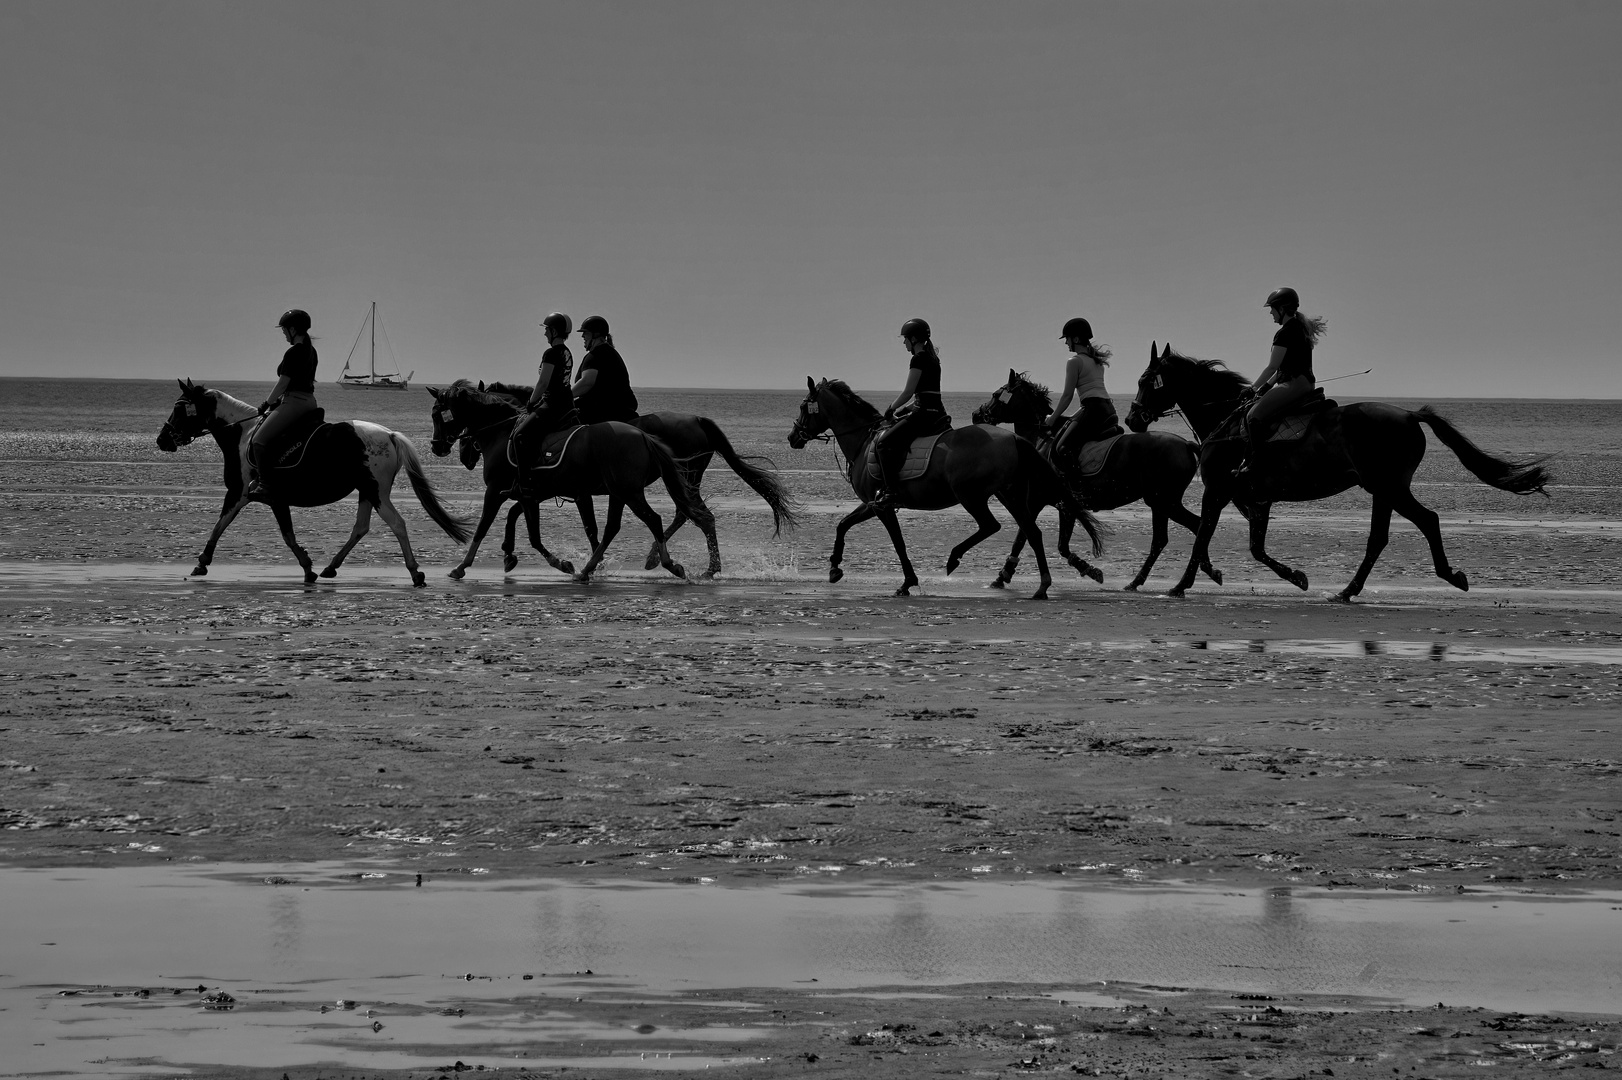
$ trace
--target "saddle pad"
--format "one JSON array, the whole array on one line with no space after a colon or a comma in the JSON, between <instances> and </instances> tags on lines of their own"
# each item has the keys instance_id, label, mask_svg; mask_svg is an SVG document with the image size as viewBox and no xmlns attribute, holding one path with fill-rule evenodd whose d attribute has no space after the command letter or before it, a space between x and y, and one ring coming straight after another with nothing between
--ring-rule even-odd
<instances>
[{"instance_id":1,"label":"saddle pad","mask_svg":"<svg viewBox=\"0 0 1622 1080\"><path fill-rule=\"evenodd\" d=\"M1084 443L1079 452L1073 472L1080 476L1091 476L1103 471L1111 452L1118 442L1127 433L1121 432L1100 440Z\"/></svg>"},{"instance_id":2,"label":"saddle pad","mask_svg":"<svg viewBox=\"0 0 1622 1080\"><path fill-rule=\"evenodd\" d=\"M539 463L533 468L540 470L555 468L561 465L570 441L582 430L584 426L575 426L562 431L549 433L543 441Z\"/></svg>"},{"instance_id":3,"label":"saddle pad","mask_svg":"<svg viewBox=\"0 0 1622 1080\"><path fill-rule=\"evenodd\" d=\"M330 425L321 420L316 426L298 437L296 441L290 444L277 455L271 467L275 469L295 469L301 465L308 448L315 435L323 428Z\"/></svg>"},{"instance_id":4,"label":"saddle pad","mask_svg":"<svg viewBox=\"0 0 1622 1080\"><path fill-rule=\"evenodd\" d=\"M924 474L928 467L934 446L939 439L951 429L916 438L910 442L906 457L896 475L897 480L907 480L914 479ZM869 444L867 459L868 469L875 476L879 475L876 440Z\"/></svg>"},{"instance_id":5,"label":"saddle pad","mask_svg":"<svg viewBox=\"0 0 1622 1080\"><path fill-rule=\"evenodd\" d=\"M1338 407L1336 400L1319 397L1308 401L1301 411L1291 413L1277 423L1274 431L1266 441L1271 442L1283 442L1294 441L1304 438L1310 429L1317 414L1332 408Z\"/></svg>"}]
</instances>

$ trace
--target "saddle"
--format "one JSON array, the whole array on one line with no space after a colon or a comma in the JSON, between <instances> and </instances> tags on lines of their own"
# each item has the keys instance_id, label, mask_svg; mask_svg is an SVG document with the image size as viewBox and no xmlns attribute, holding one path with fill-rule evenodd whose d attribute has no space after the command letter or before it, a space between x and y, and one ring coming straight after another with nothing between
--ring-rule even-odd
<instances>
[{"instance_id":1,"label":"saddle","mask_svg":"<svg viewBox=\"0 0 1622 1080\"><path fill-rule=\"evenodd\" d=\"M937 430L931 433L916 436L909 442L906 454L895 474L897 481L914 479L924 474L928 467L935 444L945 434L951 430L950 417L942 417ZM869 441L866 458L868 471L876 477L881 475L879 460L879 440L875 438Z\"/></svg>"},{"instance_id":2,"label":"saddle","mask_svg":"<svg viewBox=\"0 0 1622 1080\"><path fill-rule=\"evenodd\" d=\"M1314 417L1321 412L1338 407L1337 402L1324 396L1322 388L1318 387L1305 397L1292 405L1284 415L1273 422L1273 429L1264 442L1288 442L1302 440L1312 427Z\"/></svg>"},{"instance_id":3,"label":"saddle","mask_svg":"<svg viewBox=\"0 0 1622 1080\"><path fill-rule=\"evenodd\" d=\"M1115 433L1104 438L1082 444L1074 463L1067 471L1076 476L1083 477L1090 477L1098 474L1104 470L1112 452L1126 433L1118 430Z\"/></svg>"},{"instance_id":4,"label":"saddle","mask_svg":"<svg viewBox=\"0 0 1622 1080\"><path fill-rule=\"evenodd\" d=\"M279 446L266 454L269 469L293 469L302 464L305 454L314 435L327 424L324 418L324 409L318 407L298 420L285 434Z\"/></svg>"},{"instance_id":5,"label":"saddle","mask_svg":"<svg viewBox=\"0 0 1622 1080\"><path fill-rule=\"evenodd\" d=\"M585 426L578 424L563 429L550 432L543 438L539 453L534 464L529 467L534 470L543 470L555 468L561 465L569 443ZM518 464L512 457L513 449L509 441L509 459Z\"/></svg>"}]
</instances>

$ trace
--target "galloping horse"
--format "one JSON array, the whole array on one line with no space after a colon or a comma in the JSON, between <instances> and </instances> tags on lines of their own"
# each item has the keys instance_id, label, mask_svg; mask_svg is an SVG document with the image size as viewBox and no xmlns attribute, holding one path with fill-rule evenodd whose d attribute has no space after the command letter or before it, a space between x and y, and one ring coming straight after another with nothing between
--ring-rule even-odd
<instances>
[{"instance_id":1,"label":"galloping horse","mask_svg":"<svg viewBox=\"0 0 1622 1080\"><path fill-rule=\"evenodd\" d=\"M1183 437L1167 432L1131 433L1119 436L1109 451L1107 459L1097 472L1084 475L1074 461L1052 459L1053 439L1042 432L1042 423L1053 411L1049 389L1010 368L1008 382L972 414L975 423L1013 422L1015 433L1035 443L1085 505L1093 511L1115 509L1141 500L1152 510L1152 543L1145 562L1125 591L1135 591L1144 583L1168 541L1168 518L1196 534L1201 520L1183 505L1183 496L1199 467L1196 447ZM1069 543L1075 521L1061 505L1058 551L1082 574L1102 583L1102 572L1070 550ZM1001 586L1012 579L1025 538L1021 534L995 584ZM1216 584L1222 584L1221 574L1206 561L1201 567Z\"/></svg>"},{"instance_id":2,"label":"galloping horse","mask_svg":"<svg viewBox=\"0 0 1622 1080\"><path fill-rule=\"evenodd\" d=\"M893 490L904 508L935 510L961 505L977 522L977 531L953 549L945 567L948 574L954 572L966 552L1001 528L988 506L994 496L1012 516L1036 553L1041 581L1033 599L1045 599L1052 582L1036 518L1044 506L1057 505L1070 511L1092 539L1095 556L1103 550L1096 519L1074 499L1057 474L1029 441L993 426L977 425L949 430L935 441L924 473L913 478L901 478ZM880 420L880 412L839 380L808 380L808 394L787 440L794 449L803 448L809 440L829 430L849 462L848 479L863 505L839 521L830 562L830 582L839 582L846 533L852 526L877 515L890 535L905 576L895 595L907 595L919 582L908 557L895 509L876 509L871 501L878 490L878 479L868 465L868 448Z\"/></svg>"},{"instance_id":3,"label":"galloping horse","mask_svg":"<svg viewBox=\"0 0 1622 1080\"><path fill-rule=\"evenodd\" d=\"M774 535L780 535L784 527L793 528L797 522L793 499L778 477L756 459L737 453L722 429L710 418L697 415L663 411L640 415L630 424L665 443L687 472L696 490L715 454L719 453L736 475L765 501L773 513ZM510 398L520 408L530 397L530 388L497 383L479 386L487 392ZM710 562L702 577L711 578L721 570L718 536L712 526L704 530ZM503 549L507 554L504 567L510 571L515 564L514 531L520 507L515 505L509 515ZM583 527L595 544L596 533L595 514L590 500L579 503ZM436 438L431 447L437 456L447 455L454 435L440 439L439 406L435 404ZM495 453L507 458L506 438L517 418L497 421L502 439ZM666 543L689 518L679 510L662 538ZM530 516L530 541L552 561L538 539L538 523ZM463 462L471 468L470 457L476 459L483 450L468 454L469 435L463 433ZM647 570L658 564L656 547L648 552ZM486 454L487 482L491 466Z\"/></svg>"},{"instance_id":4,"label":"galloping horse","mask_svg":"<svg viewBox=\"0 0 1622 1080\"><path fill-rule=\"evenodd\" d=\"M157 438L158 448L171 453L204 434L212 434L224 457L224 480L227 490L221 514L190 575L205 576L220 538L243 507L254 500L270 505L284 540L303 568L306 584L317 580L310 557L294 537L289 506L324 506L359 491L358 513L349 538L319 576L333 578L349 553L369 529L371 512L375 507L399 541L406 566L415 587L426 584L409 542L405 522L390 500L391 487L402 465L425 511L444 532L459 543L468 539L467 522L451 514L437 497L412 443L402 434L366 421L345 421L326 424L310 436L299 463L289 468L264 468L262 491L250 497L244 496L248 445L257 409L219 390L210 390L189 380L179 383L181 394Z\"/></svg>"},{"instance_id":5,"label":"galloping horse","mask_svg":"<svg viewBox=\"0 0 1622 1080\"><path fill-rule=\"evenodd\" d=\"M558 458L553 465L533 470L526 478L537 500L554 497L574 498L584 518L593 495L609 496L608 519L599 542L594 539L591 557L575 578L588 581L620 528L622 512L626 506L648 526L654 538L655 558L652 565L661 565L678 577L686 577L683 567L670 559L659 516L648 504L643 488L661 478L678 514L690 519L708 534L714 530L713 517L678 460L662 441L632 426L614 421L570 428L556 442ZM435 445L448 454L451 442L465 431L474 434L484 456L486 489L483 512L462 562L449 573L454 578L463 577L517 473L507 455L507 441L520 408L509 396L478 390L463 379L434 394ZM531 540L556 568L565 569L542 548L532 517Z\"/></svg>"},{"instance_id":6,"label":"galloping horse","mask_svg":"<svg viewBox=\"0 0 1622 1080\"><path fill-rule=\"evenodd\" d=\"M1487 454L1428 406L1413 411L1369 401L1314 412L1300 441L1267 443L1247 475L1235 475L1247 452L1247 438L1240 425L1250 382L1218 361L1199 360L1174 352L1168 344L1158 355L1152 342L1151 357L1126 422L1136 432L1175 408L1181 411L1201 442L1200 468L1204 486L1201 521L1190 563L1170 595L1180 596L1193 584L1197 562L1205 557L1222 510L1231 500L1250 521L1251 554L1303 591L1309 583L1305 574L1269 556L1264 545L1273 501L1308 501L1331 497L1357 484L1373 495L1372 519L1364 558L1351 582L1334 597L1347 602L1360 593L1388 538L1392 510L1414 523L1428 540L1436 575L1461 590L1469 589L1466 575L1448 565L1437 514L1419 503L1409 488L1427 444L1421 425L1427 425L1473 475L1494 488L1518 494L1542 492L1550 477L1540 458L1512 462Z\"/></svg>"}]
</instances>

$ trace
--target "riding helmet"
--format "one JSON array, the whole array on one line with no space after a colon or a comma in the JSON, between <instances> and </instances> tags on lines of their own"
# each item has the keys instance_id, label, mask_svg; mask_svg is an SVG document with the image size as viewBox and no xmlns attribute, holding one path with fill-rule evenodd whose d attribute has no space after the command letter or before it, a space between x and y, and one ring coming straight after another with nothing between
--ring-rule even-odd
<instances>
[{"instance_id":1,"label":"riding helmet","mask_svg":"<svg viewBox=\"0 0 1622 1080\"><path fill-rule=\"evenodd\" d=\"M565 338L569 337L573 330L573 323L571 317L561 312L553 312L545 317L540 325Z\"/></svg>"},{"instance_id":2,"label":"riding helmet","mask_svg":"<svg viewBox=\"0 0 1622 1080\"><path fill-rule=\"evenodd\" d=\"M311 328L311 317L304 309L290 309L283 313L277 324L279 328L290 328L296 333L305 333Z\"/></svg>"},{"instance_id":3,"label":"riding helmet","mask_svg":"<svg viewBox=\"0 0 1622 1080\"><path fill-rule=\"evenodd\" d=\"M905 321L900 332L900 337L905 341L927 341L931 339L931 328L925 320L916 318Z\"/></svg>"},{"instance_id":4,"label":"riding helmet","mask_svg":"<svg viewBox=\"0 0 1622 1080\"><path fill-rule=\"evenodd\" d=\"M1081 317L1076 317L1067 321L1064 325L1061 332L1061 340L1067 340L1078 338L1089 341L1093 338L1093 331L1089 321Z\"/></svg>"},{"instance_id":5,"label":"riding helmet","mask_svg":"<svg viewBox=\"0 0 1622 1080\"><path fill-rule=\"evenodd\" d=\"M1288 313L1292 313L1298 309L1300 305L1299 295L1292 287L1280 287L1269 294L1265 302L1266 308L1281 307Z\"/></svg>"},{"instance_id":6,"label":"riding helmet","mask_svg":"<svg viewBox=\"0 0 1622 1080\"><path fill-rule=\"evenodd\" d=\"M604 335L608 335L611 331L607 320L599 315L592 315L583 320L579 328L583 336L588 333Z\"/></svg>"}]
</instances>

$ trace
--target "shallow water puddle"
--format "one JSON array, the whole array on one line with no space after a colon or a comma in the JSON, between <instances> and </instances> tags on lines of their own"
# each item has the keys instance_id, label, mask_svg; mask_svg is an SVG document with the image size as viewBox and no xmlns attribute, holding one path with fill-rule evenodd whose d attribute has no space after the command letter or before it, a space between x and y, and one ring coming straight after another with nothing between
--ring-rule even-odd
<instances>
[{"instance_id":1,"label":"shallow water puddle","mask_svg":"<svg viewBox=\"0 0 1622 1080\"><path fill-rule=\"evenodd\" d=\"M745 1064L740 1044L770 1054L771 1017L751 1024L750 987L828 994L921 992L953 984L1008 981L1039 985L1077 1004L1111 1004L1114 987L1202 987L1253 993L1324 993L1417 1003L1622 1013L1622 975L1605 943L1622 932L1622 894L1539 896L1498 893L1427 895L1286 889L1221 891L1177 886L1102 887L1059 881L747 886L442 879L367 867L166 867L115 870L0 870L6 932L0 947L0 1037L10 1075L55 1070L78 1076L140 1070L132 1062L400 1067L589 1065L665 1069ZM733 1023L706 1022L710 1009L725 1009ZM731 1002L688 994L731 990ZM581 1056L592 1045L609 1056Z\"/></svg>"}]
</instances>

